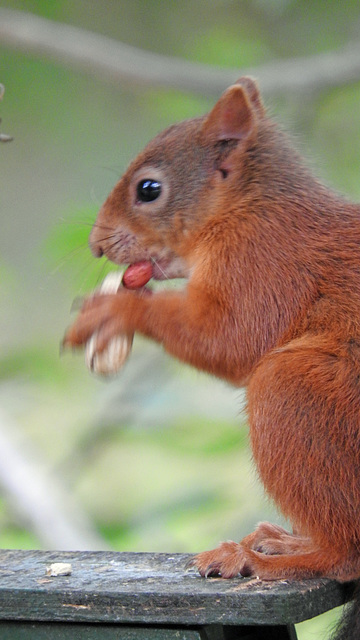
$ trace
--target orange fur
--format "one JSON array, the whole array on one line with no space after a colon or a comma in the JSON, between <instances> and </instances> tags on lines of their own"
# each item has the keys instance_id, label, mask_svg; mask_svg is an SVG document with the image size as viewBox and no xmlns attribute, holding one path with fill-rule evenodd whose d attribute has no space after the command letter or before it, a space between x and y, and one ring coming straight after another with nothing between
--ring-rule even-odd
<instances>
[{"instance_id":1,"label":"orange fur","mask_svg":"<svg viewBox=\"0 0 360 640\"><path fill-rule=\"evenodd\" d=\"M311 176L285 137L266 114L255 82L245 77L225 92L209 115L175 125L157 136L130 166L101 209L89 240L95 256L105 254L116 263L150 260L170 277L187 276L187 285L182 291L154 293L124 290L115 295L91 296L65 338L65 344L81 347L96 330L101 350L115 333L136 331L153 339L179 359L247 389L250 436L255 462L266 490L289 519L296 534L265 523L239 544L231 542L195 557L193 562L203 575L257 575L265 579L298 578L320 575L346 580L360 577L360 209L331 192ZM137 188L141 178L154 178L162 184L161 196L150 203L139 202Z\"/></svg>"}]
</instances>

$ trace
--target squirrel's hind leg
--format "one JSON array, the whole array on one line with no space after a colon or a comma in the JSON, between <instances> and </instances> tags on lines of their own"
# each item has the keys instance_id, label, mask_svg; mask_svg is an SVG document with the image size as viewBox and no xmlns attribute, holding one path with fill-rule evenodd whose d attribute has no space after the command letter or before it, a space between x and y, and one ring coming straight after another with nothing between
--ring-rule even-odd
<instances>
[{"instance_id":1,"label":"squirrel's hind leg","mask_svg":"<svg viewBox=\"0 0 360 640\"><path fill-rule=\"evenodd\" d=\"M281 526L265 522L260 522L257 526L254 532L245 537L240 544L245 548L251 549L258 552L264 553L267 555L279 555L299 553L305 552L313 547L310 538L301 536L296 532L290 533Z\"/></svg>"},{"instance_id":2,"label":"squirrel's hind leg","mask_svg":"<svg viewBox=\"0 0 360 640\"><path fill-rule=\"evenodd\" d=\"M334 551L322 550L310 545L309 539L297 538L298 545L296 549L295 536L291 553L271 555L251 549L241 543L225 542L221 544L214 550L201 553L195 556L190 564L198 569L200 574L205 577L214 576L220 576L224 578L232 578L238 575L245 577L254 576L264 580L291 579L302 579L320 576L339 577L336 568L344 564L344 559L339 556ZM281 546L280 540L274 540L279 551ZM243 542L247 545L248 541L254 534L250 534ZM289 546L289 540L285 541L285 547Z\"/></svg>"}]
</instances>

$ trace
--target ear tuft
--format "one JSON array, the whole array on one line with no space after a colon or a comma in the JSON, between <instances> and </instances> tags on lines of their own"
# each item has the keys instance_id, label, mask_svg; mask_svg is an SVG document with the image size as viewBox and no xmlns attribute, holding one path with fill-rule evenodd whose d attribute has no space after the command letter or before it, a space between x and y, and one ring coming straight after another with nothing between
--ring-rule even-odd
<instances>
[{"instance_id":1,"label":"ear tuft","mask_svg":"<svg viewBox=\"0 0 360 640\"><path fill-rule=\"evenodd\" d=\"M255 79L249 76L244 76L239 79L236 83L242 86L245 90L252 104L257 110L260 115L265 115L265 110L260 93L258 85Z\"/></svg>"},{"instance_id":2,"label":"ear tuft","mask_svg":"<svg viewBox=\"0 0 360 640\"><path fill-rule=\"evenodd\" d=\"M206 118L203 125L203 132L209 136L214 136L216 140L242 140L249 137L256 128L256 113L246 89L242 84L238 83L231 86L225 91Z\"/></svg>"}]
</instances>

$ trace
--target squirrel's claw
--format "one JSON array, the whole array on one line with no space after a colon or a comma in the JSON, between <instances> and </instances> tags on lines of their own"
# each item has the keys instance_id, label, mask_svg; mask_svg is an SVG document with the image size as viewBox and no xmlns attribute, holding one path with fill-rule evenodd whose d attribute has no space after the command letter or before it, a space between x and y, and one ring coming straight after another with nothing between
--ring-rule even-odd
<instances>
[{"instance_id":1,"label":"squirrel's claw","mask_svg":"<svg viewBox=\"0 0 360 640\"><path fill-rule=\"evenodd\" d=\"M197 568L201 576L205 577L216 576L224 578L232 578L240 575L242 577L249 577L255 574L250 566L249 552L239 544L231 541L222 543L216 549L200 553L195 556L188 562L187 566L193 566Z\"/></svg>"}]
</instances>

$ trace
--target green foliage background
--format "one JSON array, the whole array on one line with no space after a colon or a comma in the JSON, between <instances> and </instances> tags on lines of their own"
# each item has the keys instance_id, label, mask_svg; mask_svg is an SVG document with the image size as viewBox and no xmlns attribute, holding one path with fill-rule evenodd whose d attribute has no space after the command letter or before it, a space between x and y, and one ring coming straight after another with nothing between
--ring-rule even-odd
<instances>
[{"instance_id":1,"label":"green foliage background","mask_svg":"<svg viewBox=\"0 0 360 640\"><path fill-rule=\"evenodd\" d=\"M14 142L1 146L0 235L0 401L48 462L54 473L79 499L108 544L119 550L195 551L215 544L221 539L242 537L262 518L280 519L265 499L251 467L240 393L175 363L143 340L137 340L132 361L117 380L105 384L89 375L81 357L59 356L59 343L70 318L71 300L91 290L111 267L104 261L94 261L87 247L87 237L98 208L130 160L154 134L172 122L202 113L211 107L211 100L181 93L125 84L116 87L42 59L0 47L0 80L7 88L0 110L3 131L14 136ZM358 1L273 0L168 2L161 0L84 0L0 0L0 6L26 11L98 32L151 51L238 69L272 60L336 49L359 36L360 8ZM360 84L311 97L271 99L268 107L295 137L297 145L322 178L353 199L360 197ZM40 543L5 498L0 503L0 547L40 547ZM299 626L299 638L326 636L332 615Z\"/></svg>"}]
</instances>

